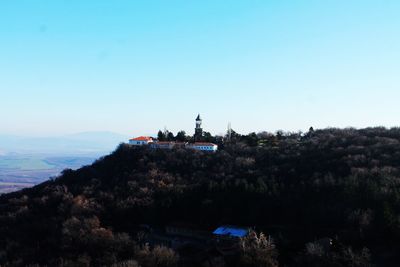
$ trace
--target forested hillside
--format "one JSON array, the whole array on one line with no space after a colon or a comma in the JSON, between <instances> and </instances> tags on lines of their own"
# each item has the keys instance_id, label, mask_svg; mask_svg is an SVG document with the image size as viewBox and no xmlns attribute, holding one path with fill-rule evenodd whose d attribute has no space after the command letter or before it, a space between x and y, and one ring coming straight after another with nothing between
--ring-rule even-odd
<instances>
[{"instance_id":1,"label":"forested hillside","mask_svg":"<svg viewBox=\"0 0 400 267\"><path fill-rule=\"evenodd\" d=\"M141 224L161 228L173 222L183 222L207 231L223 224L249 227L272 237L274 244L274 253L250 253L246 250L239 251L237 266L371 266L399 266L400 244L400 129L368 128L359 130L351 129L310 130L307 134L279 132L275 134L264 133L243 135L234 134L230 143L207 137L220 144L220 150L214 153L181 149L167 150L154 150L144 147L136 149L122 144L110 155L100 159L93 164L75 171L65 170L60 177L29 189L0 196L0 266L25 266L29 264L44 266L169 266L182 265L182 255L166 247L146 248L137 236ZM334 244L326 251L316 240L331 238Z\"/></svg>"}]
</instances>

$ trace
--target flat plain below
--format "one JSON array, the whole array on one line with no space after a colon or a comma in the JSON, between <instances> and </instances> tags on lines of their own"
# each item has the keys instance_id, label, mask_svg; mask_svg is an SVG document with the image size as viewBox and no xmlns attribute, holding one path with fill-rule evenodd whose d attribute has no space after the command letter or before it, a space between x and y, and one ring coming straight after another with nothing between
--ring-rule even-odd
<instances>
[{"instance_id":1,"label":"flat plain below","mask_svg":"<svg viewBox=\"0 0 400 267\"><path fill-rule=\"evenodd\" d=\"M23 155L18 154L14 155L0 156L0 194L16 191L24 188L33 186L54 177L58 176L62 170L67 168L76 169L92 163L95 159L95 157L81 156L65 156L43 155Z\"/></svg>"}]
</instances>

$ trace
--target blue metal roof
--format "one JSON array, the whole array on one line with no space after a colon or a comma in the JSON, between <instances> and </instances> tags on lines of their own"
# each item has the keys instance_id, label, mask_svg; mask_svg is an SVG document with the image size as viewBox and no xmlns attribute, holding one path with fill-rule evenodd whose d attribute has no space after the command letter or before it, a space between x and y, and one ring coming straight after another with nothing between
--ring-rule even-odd
<instances>
[{"instance_id":1,"label":"blue metal roof","mask_svg":"<svg viewBox=\"0 0 400 267\"><path fill-rule=\"evenodd\" d=\"M221 226L214 231L213 234L220 235L225 235L235 237L243 237L247 235L248 231L247 229L243 228L228 226Z\"/></svg>"}]
</instances>

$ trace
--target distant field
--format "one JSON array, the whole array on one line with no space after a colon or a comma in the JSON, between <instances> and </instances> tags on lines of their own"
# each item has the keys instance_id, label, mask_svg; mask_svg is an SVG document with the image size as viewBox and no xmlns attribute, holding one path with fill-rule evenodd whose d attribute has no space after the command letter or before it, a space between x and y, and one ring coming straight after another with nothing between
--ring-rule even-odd
<instances>
[{"instance_id":1,"label":"distant field","mask_svg":"<svg viewBox=\"0 0 400 267\"><path fill-rule=\"evenodd\" d=\"M40 158L31 157L31 158L26 157L22 158L16 157L17 158L4 157L0 157L0 169L10 169L31 170L40 170L51 169L55 167L54 165L50 164L42 159Z\"/></svg>"},{"instance_id":2,"label":"distant field","mask_svg":"<svg viewBox=\"0 0 400 267\"><path fill-rule=\"evenodd\" d=\"M24 188L31 187L35 185L34 183L16 183L0 182L0 194L5 193L7 193L19 190Z\"/></svg>"},{"instance_id":3,"label":"distant field","mask_svg":"<svg viewBox=\"0 0 400 267\"><path fill-rule=\"evenodd\" d=\"M0 194L14 191L33 186L47 180L60 174L61 171L67 168L74 169L80 168L82 166L90 164L96 159L92 157L74 156L51 156L39 155L15 155L11 156L0 156Z\"/></svg>"}]
</instances>

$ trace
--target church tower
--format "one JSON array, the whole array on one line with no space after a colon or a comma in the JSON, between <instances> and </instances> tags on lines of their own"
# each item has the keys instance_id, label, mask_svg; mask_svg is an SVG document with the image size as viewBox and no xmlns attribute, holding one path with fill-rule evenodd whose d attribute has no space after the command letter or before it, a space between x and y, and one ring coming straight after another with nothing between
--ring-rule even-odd
<instances>
[{"instance_id":1,"label":"church tower","mask_svg":"<svg viewBox=\"0 0 400 267\"><path fill-rule=\"evenodd\" d=\"M199 113L196 119L196 125L194 138L195 142L200 141L201 141L202 135L203 135L203 131L201 127L202 121L200 117L200 115Z\"/></svg>"}]
</instances>

